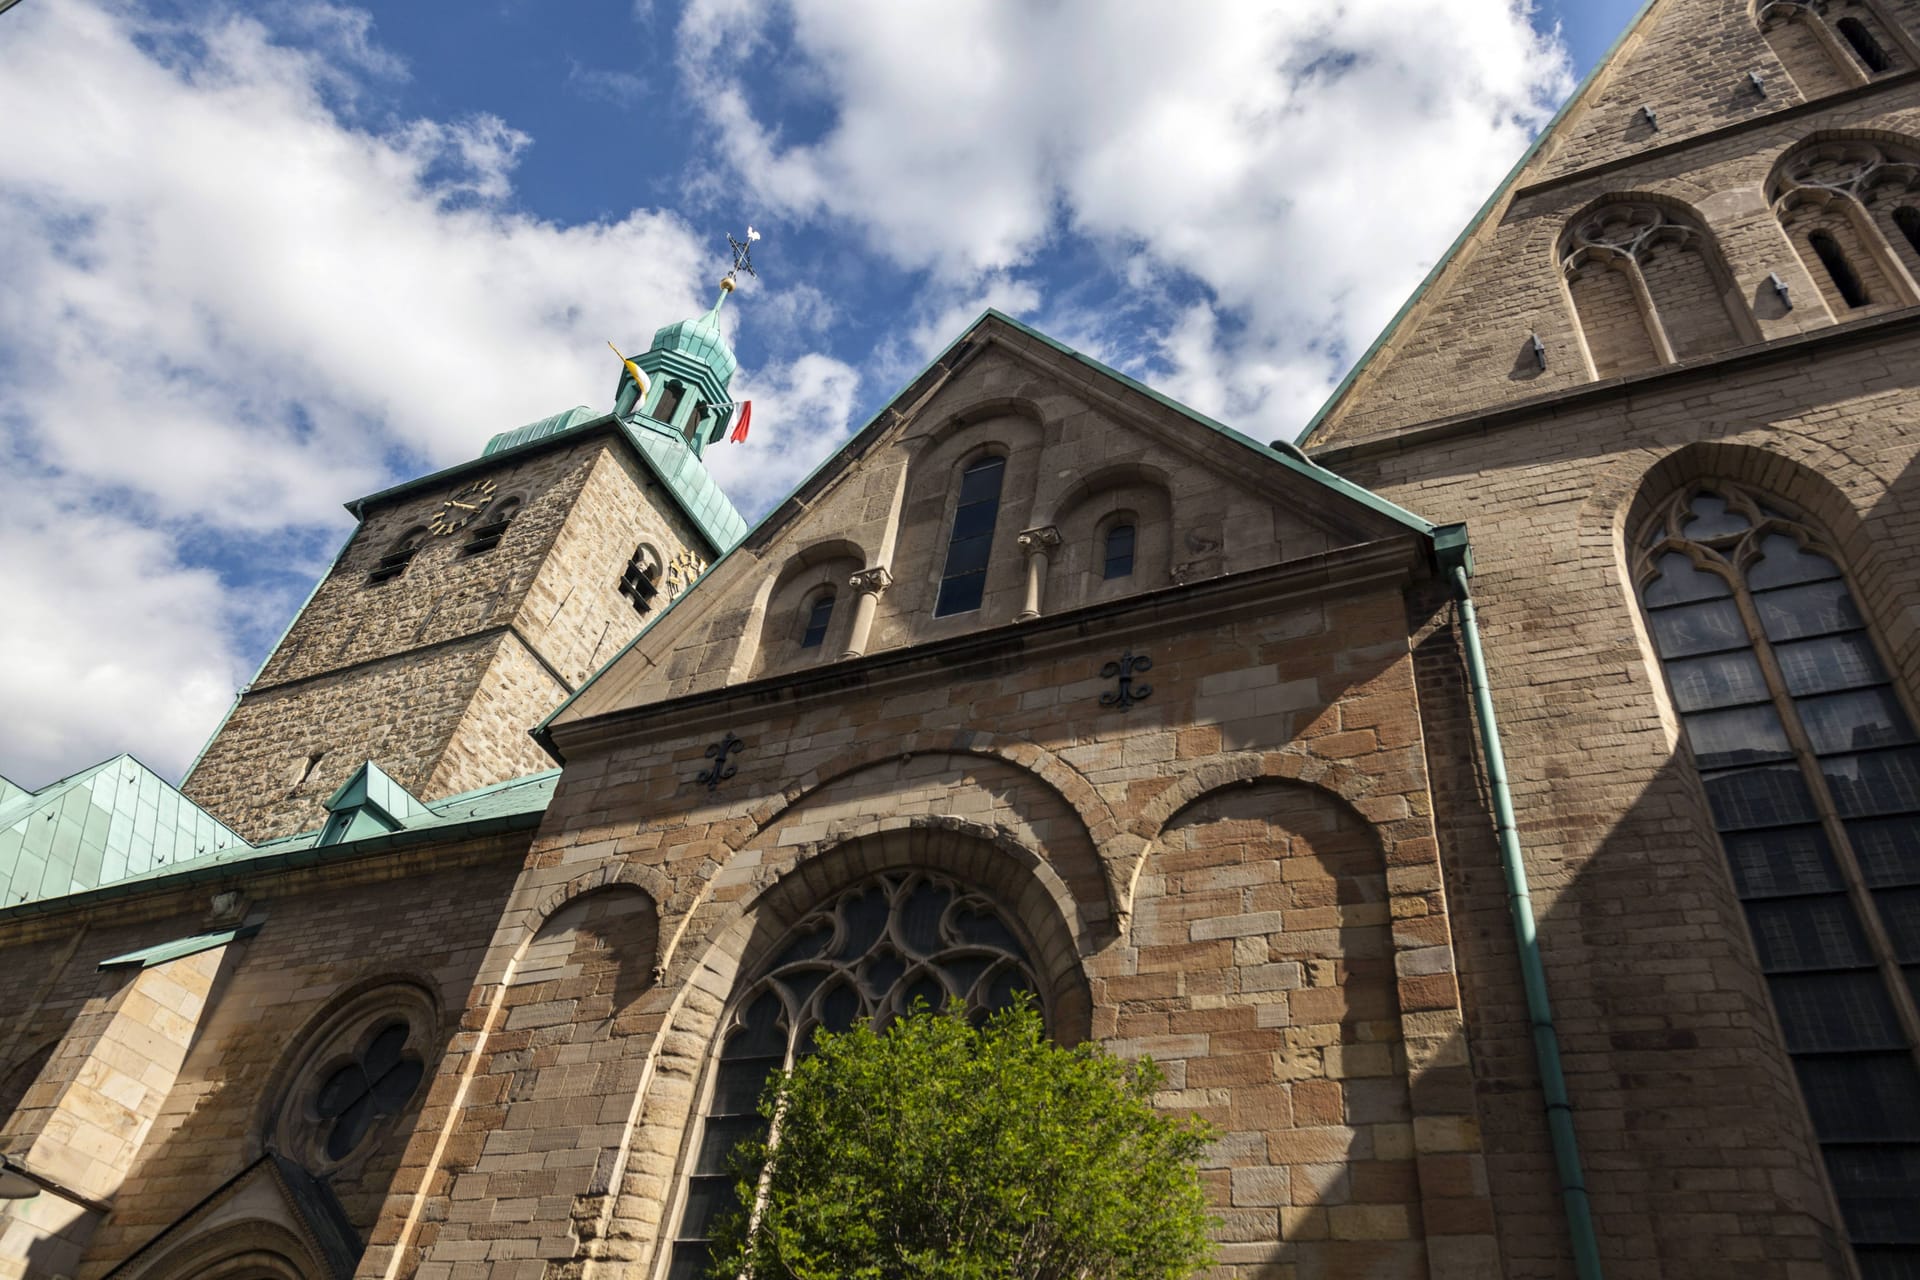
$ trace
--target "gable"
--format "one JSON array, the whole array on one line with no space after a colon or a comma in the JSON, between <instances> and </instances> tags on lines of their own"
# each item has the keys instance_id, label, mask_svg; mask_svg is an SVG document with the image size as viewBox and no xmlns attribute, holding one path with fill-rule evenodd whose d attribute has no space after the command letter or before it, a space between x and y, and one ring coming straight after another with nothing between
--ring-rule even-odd
<instances>
[{"instance_id":1,"label":"gable","mask_svg":"<svg viewBox=\"0 0 1920 1280\"><path fill-rule=\"evenodd\" d=\"M1261 446L995 313L987 315L547 723L566 723L637 705L924 644L1392 537L1427 533L1426 523L1282 450ZM990 514L973 505L962 520L963 476L977 464L999 473ZM986 566L974 594L942 598L942 584L966 555L982 555ZM963 554L953 540L960 525L982 538ZM1110 551L1128 543L1132 558L1109 570Z\"/></svg>"},{"instance_id":2,"label":"gable","mask_svg":"<svg viewBox=\"0 0 1920 1280\"><path fill-rule=\"evenodd\" d=\"M1525 400L1583 385L1596 377L1559 268L1562 235L1584 210L1604 199L1701 201L1689 140L1731 129L1722 149L1751 147L1742 130L1834 90L1799 72L1804 92L1782 58L1795 56L1777 28L1764 35L1748 0L1651 0L1569 100L1299 437L1308 448L1347 442L1489 406Z\"/></svg>"}]
</instances>

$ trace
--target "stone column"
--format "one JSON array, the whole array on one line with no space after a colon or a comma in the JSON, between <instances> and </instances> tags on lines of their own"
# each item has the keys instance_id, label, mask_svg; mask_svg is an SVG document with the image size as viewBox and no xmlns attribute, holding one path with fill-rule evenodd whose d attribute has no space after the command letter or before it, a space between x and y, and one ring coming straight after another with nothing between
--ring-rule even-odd
<instances>
[{"instance_id":1,"label":"stone column","mask_svg":"<svg viewBox=\"0 0 1920 1280\"><path fill-rule=\"evenodd\" d=\"M1043 588L1051 550L1060 545L1061 537L1056 527L1044 526L1022 531L1017 536L1017 543L1026 557L1026 590L1024 607L1016 617L1015 621L1026 621L1039 617L1042 608Z\"/></svg>"},{"instance_id":2,"label":"stone column","mask_svg":"<svg viewBox=\"0 0 1920 1280\"><path fill-rule=\"evenodd\" d=\"M856 592L854 613L846 651L840 656L844 659L859 657L864 653L877 609L878 598L891 582L891 573L885 567L875 567L854 572L849 579L849 586Z\"/></svg>"}]
</instances>

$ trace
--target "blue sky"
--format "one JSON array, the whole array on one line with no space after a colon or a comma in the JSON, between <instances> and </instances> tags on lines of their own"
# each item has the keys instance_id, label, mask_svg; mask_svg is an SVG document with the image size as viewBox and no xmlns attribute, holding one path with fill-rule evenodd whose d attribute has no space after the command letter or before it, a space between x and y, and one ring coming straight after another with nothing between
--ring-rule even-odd
<instances>
[{"instance_id":1,"label":"blue sky","mask_svg":"<svg viewBox=\"0 0 1920 1280\"><path fill-rule=\"evenodd\" d=\"M0 17L0 119L41 119L58 102L60 127L13 132L0 162L0 531L0 773L32 787L124 748L177 777L351 528L341 501L475 454L488 436L576 403L609 404L616 370L604 341L642 347L654 327L705 308L726 265L726 233L757 227L759 276L727 307L744 393L756 400L753 440L716 451L712 467L749 517L764 511L984 306L996 305L1255 435L1294 433L1635 10L1626 0L1522 6L1498 0L1346 0L1342 3L1190 6L1110 0L958 5L876 0L499 0L475 6L28 0Z\"/></svg>"}]
</instances>

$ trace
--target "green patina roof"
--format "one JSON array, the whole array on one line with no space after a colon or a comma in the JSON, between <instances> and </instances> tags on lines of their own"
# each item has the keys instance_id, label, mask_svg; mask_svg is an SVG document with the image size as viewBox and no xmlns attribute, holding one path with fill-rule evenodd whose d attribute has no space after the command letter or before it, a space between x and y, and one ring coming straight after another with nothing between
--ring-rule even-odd
<instances>
[{"instance_id":1,"label":"green patina roof","mask_svg":"<svg viewBox=\"0 0 1920 1280\"><path fill-rule=\"evenodd\" d=\"M565 432L592 421L601 416L587 406L581 405L510 431L499 433L490 438L482 452L482 457L492 456L544 438Z\"/></svg>"},{"instance_id":2,"label":"green patina roof","mask_svg":"<svg viewBox=\"0 0 1920 1280\"><path fill-rule=\"evenodd\" d=\"M122 755L31 793L23 792L0 807L0 919L13 910L93 891L130 892L175 877L201 878L248 863L313 862L319 849L349 854L369 840L459 838L471 828L532 825L549 805L560 771L551 769L431 802L419 802L377 767L368 763L329 801L330 817L347 814L346 830L329 840L327 827L250 845L129 755Z\"/></svg>"},{"instance_id":3,"label":"green patina roof","mask_svg":"<svg viewBox=\"0 0 1920 1280\"><path fill-rule=\"evenodd\" d=\"M410 793L371 761L366 761L355 773L325 804L330 816L316 840L319 845L332 845L404 829L410 822L431 816L428 806Z\"/></svg>"},{"instance_id":4,"label":"green patina roof","mask_svg":"<svg viewBox=\"0 0 1920 1280\"><path fill-rule=\"evenodd\" d=\"M483 460L611 423L617 425L684 512L719 554L724 554L740 541L748 529L747 523L706 468L704 463L675 431L639 414L627 421L580 406L493 437L482 452ZM400 487L409 488L446 476L444 471ZM390 490L359 501L371 501L397 491Z\"/></svg>"},{"instance_id":5,"label":"green patina roof","mask_svg":"<svg viewBox=\"0 0 1920 1280\"><path fill-rule=\"evenodd\" d=\"M712 308L702 315L664 326L655 332L650 351L674 351L684 354L709 368L722 386L728 383L737 368L737 360L724 338L719 325L719 312L726 296L724 292Z\"/></svg>"},{"instance_id":6,"label":"green patina roof","mask_svg":"<svg viewBox=\"0 0 1920 1280\"><path fill-rule=\"evenodd\" d=\"M250 924L232 928L196 934L143 948L100 961L98 968L104 970L112 967L133 966L149 968L174 960L197 954L242 938L250 937L259 931L259 924Z\"/></svg>"},{"instance_id":7,"label":"green patina roof","mask_svg":"<svg viewBox=\"0 0 1920 1280\"><path fill-rule=\"evenodd\" d=\"M0 805L0 907L85 891L205 857L250 850L252 846L131 756L122 754L31 793L11 784Z\"/></svg>"}]
</instances>

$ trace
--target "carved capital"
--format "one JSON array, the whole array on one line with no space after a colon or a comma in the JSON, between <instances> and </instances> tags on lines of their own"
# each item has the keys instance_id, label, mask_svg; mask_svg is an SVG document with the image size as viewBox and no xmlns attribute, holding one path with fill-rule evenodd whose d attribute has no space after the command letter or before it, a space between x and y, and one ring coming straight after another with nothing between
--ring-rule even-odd
<instances>
[{"instance_id":1,"label":"carved capital","mask_svg":"<svg viewBox=\"0 0 1920 1280\"><path fill-rule=\"evenodd\" d=\"M849 577L849 586L857 592L878 596L892 583L892 576L885 567L875 567L857 571Z\"/></svg>"},{"instance_id":2,"label":"carved capital","mask_svg":"<svg viewBox=\"0 0 1920 1280\"><path fill-rule=\"evenodd\" d=\"M1042 526L1022 531L1017 536L1017 544L1023 552L1029 555L1048 552L1060 545L1062 538L1056 526Z\"/></svg>"}]
</instances>

